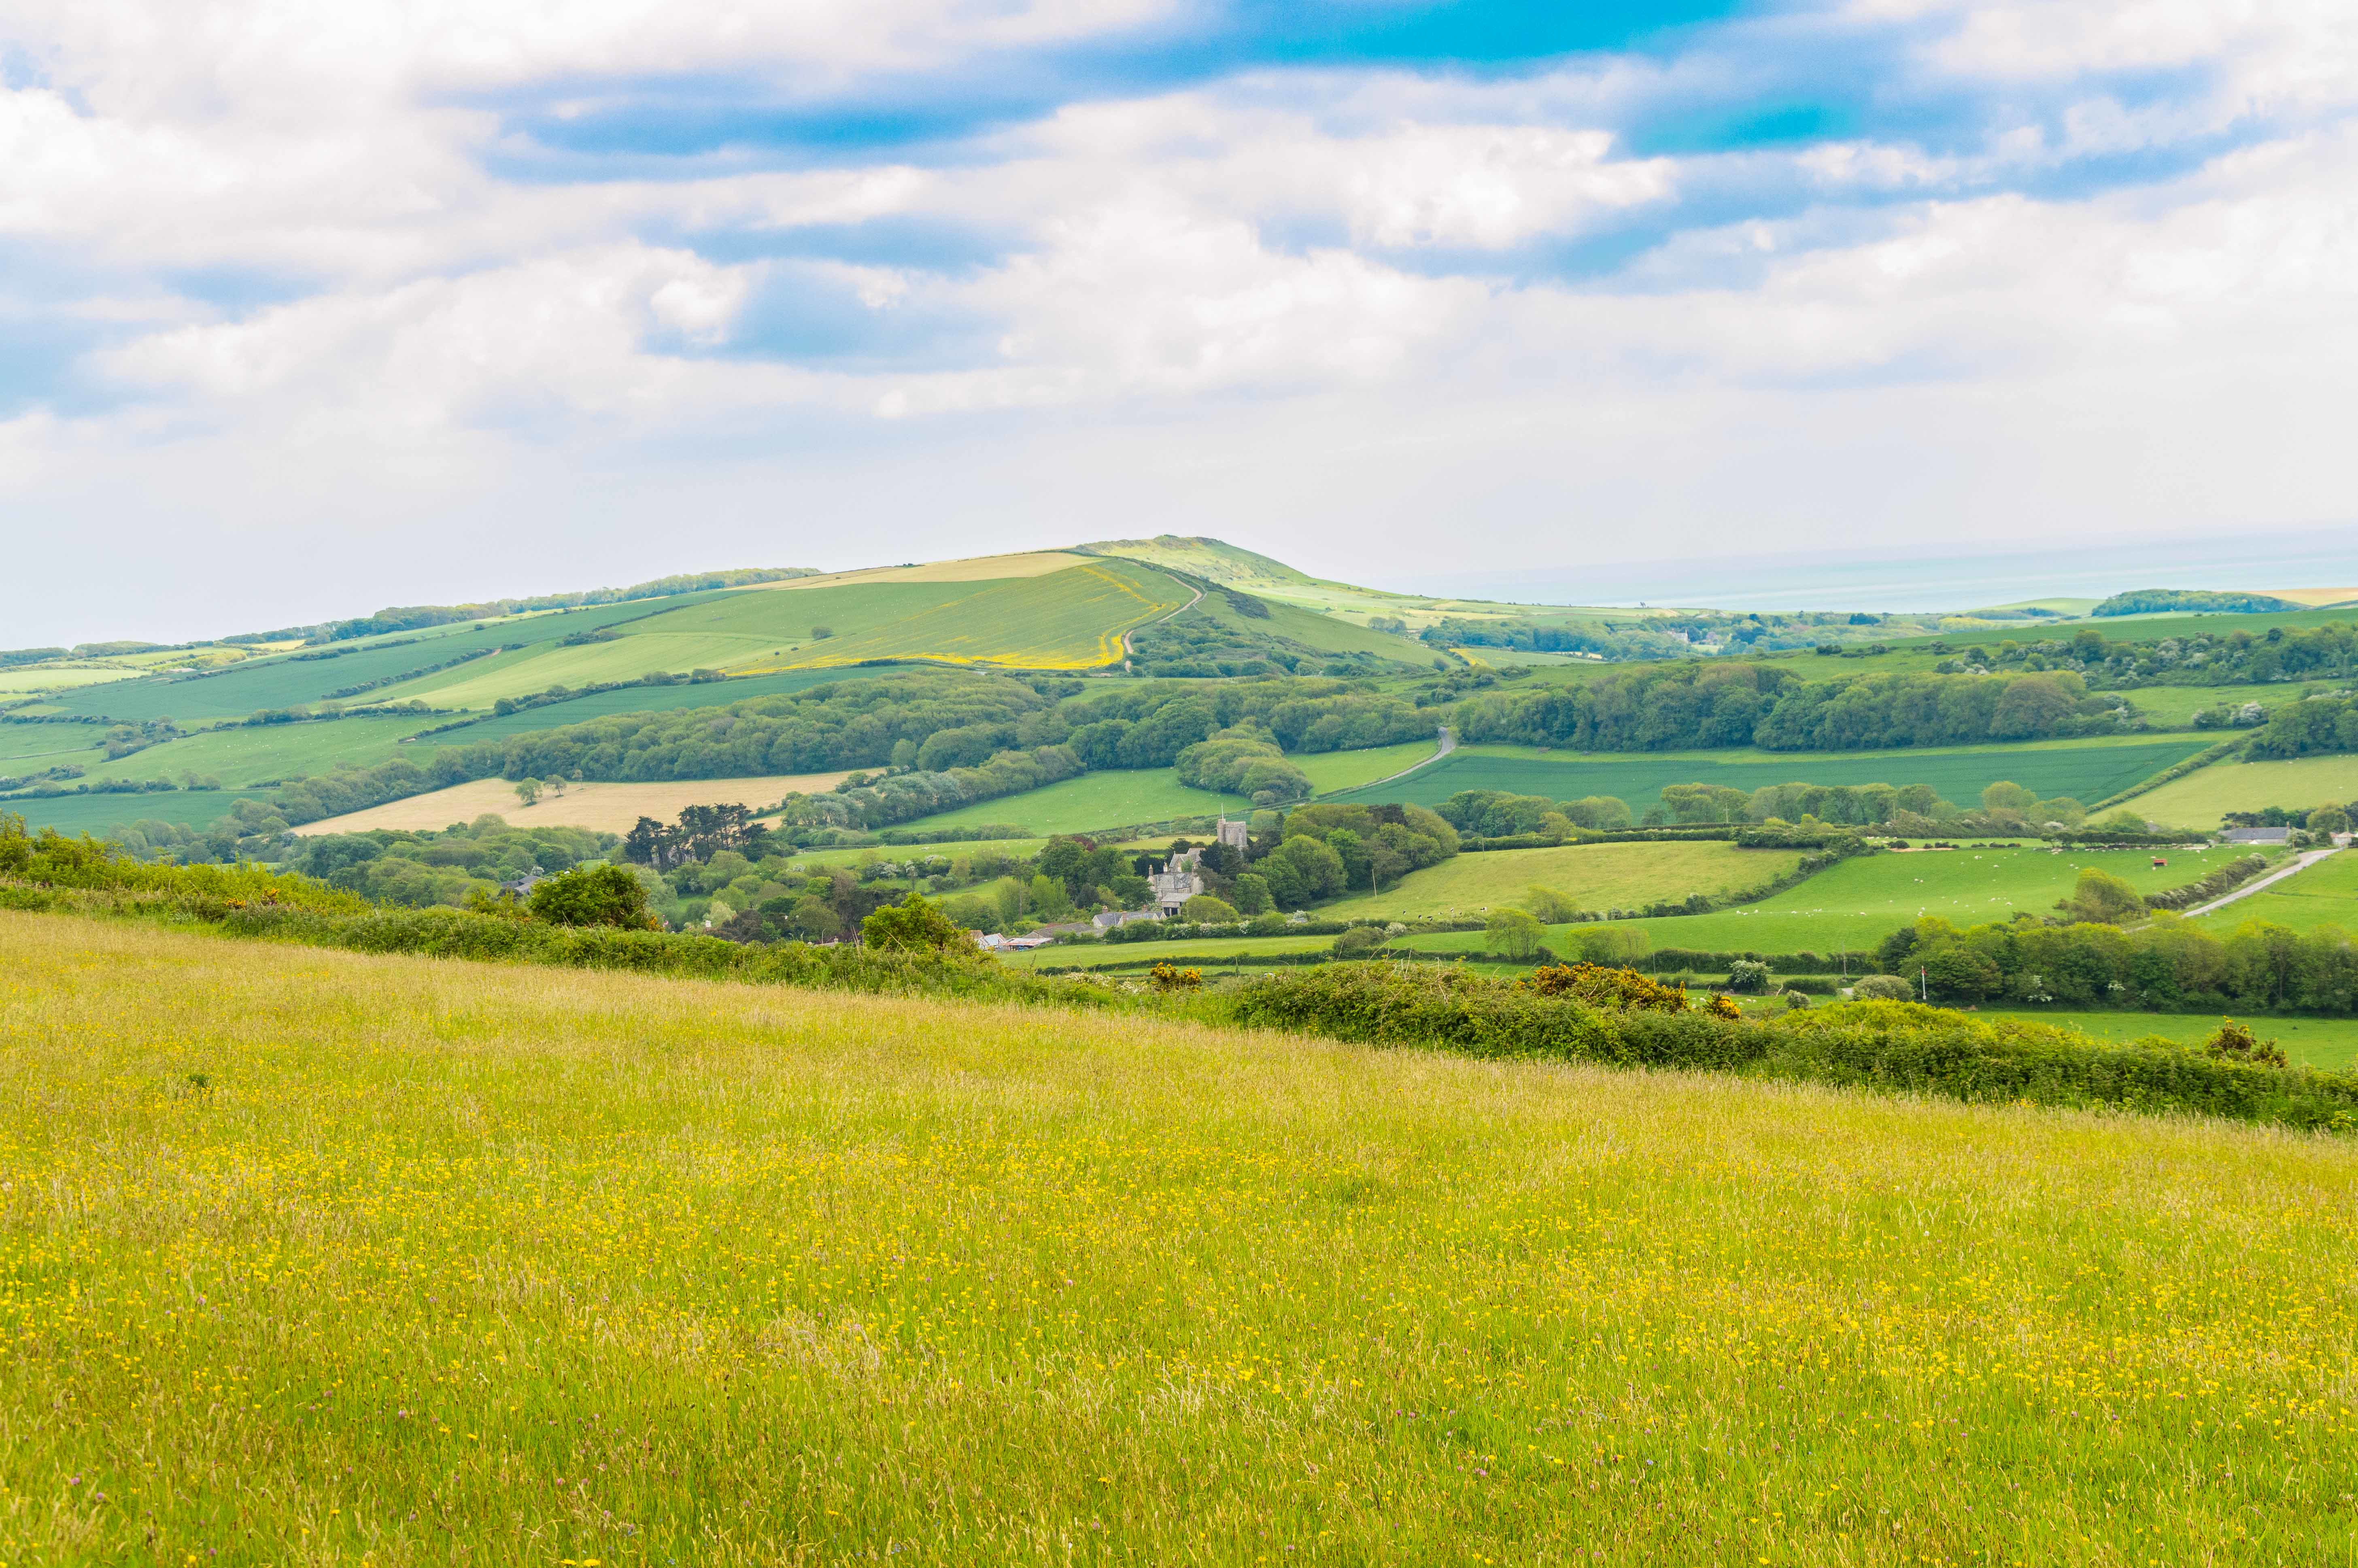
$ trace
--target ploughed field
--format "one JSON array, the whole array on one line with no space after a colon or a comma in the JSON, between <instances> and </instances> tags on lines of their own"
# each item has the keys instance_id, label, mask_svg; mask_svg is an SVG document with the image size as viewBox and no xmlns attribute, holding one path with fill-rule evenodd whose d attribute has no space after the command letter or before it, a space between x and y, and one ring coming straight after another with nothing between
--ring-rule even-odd
<instances>
[{"instance_id":1,"label":"ploughed field","mask_svg":"<svg viewBox=\"0 0 2358 1568\"><path fill-rule=\"evenodd\" d=\"M225 1561L744 1563L795 1560L1245 1562L2324 1562L2352 1552L2350 1342L2358 1326L2358 1150L2345 1141L2187 1121L1924 1103L1697 1076L1493 1064L1125 1018L355 956L5 913L0 946L0 1420L10 1437L0 1546L10 1561Z\"/></svg>"}]
</instances>

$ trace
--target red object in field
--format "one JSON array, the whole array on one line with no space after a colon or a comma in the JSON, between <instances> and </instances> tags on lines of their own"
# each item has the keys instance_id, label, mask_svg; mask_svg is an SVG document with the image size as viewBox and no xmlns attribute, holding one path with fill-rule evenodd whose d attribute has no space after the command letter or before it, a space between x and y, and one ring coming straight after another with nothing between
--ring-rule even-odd
<instances>
[{"instance_id":1,"label":"red object in field","mask_svg":"<svg viewBox=\"0 0 2358 1568\"><path fill-rule=\"evenodd\" d=\"M2156 857L2152 860L2153 869L2160 869L2166 867L2167 861L2165 858Z\"/></svg>"}]
</instances>

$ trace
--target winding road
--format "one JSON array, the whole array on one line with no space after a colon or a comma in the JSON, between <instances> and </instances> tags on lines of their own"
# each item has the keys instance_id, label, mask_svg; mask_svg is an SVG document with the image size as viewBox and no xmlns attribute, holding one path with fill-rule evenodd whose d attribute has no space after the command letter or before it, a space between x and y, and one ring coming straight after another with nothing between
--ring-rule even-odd
<instances>
[{"instance_id":1,"label":"winding road","mask_svg":"<svg viewBox=\"0 0 2358 1568\"><path fill-rule=\"evenodd\" d=\"M1357 791L1391 783L1431 766L1452 752L1457 745L1455 731L1443 726L1439 731L1439 744L1435 753L1402 770L1367 784L1349 786L1349 791ZM1326 793L1330 795L1349 792L1337 790Z\"/></svg>"},{"instance_id":2,"label":"winding road","mask_svg":"<svg viewBox=\"0 0 2358 1568\"><path fill-rule=\"evenodd\" d=\"M2302 852L2289 864L2222 897L2184 912L2188 917L2205 914L2265 889L2337 852L2334 848Z\"/></svg>"}]
</instances>

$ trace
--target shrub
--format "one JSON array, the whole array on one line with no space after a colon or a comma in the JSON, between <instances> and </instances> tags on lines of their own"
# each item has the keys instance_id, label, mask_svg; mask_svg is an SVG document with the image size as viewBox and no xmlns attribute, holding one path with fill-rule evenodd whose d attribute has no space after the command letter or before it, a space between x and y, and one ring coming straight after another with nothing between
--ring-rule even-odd
<instances>
[{"instance_id":1,"label":"shrub","mask_svg":"<svg viewBox=\"0 0 2358 1568\"><path fill-rule=\"evenodd\" d=\"M1200 989L1202 983L1201 970L1194 968L1181 968L1167 963L1156 963L1149 972L1148 978L1152 987L1157 992L1181 992Z\"/></svg>"},{"instance_id":2,"label":"shrub","mask_svg":"<svg viewBox=\"0 0 2358 1568\"><path fill-rule=\"evenodd\" d=\"M1726 988L1729 991L1751 994L1766 993L1770 982L1770 968L1765 962L1740 958L1731 965Z\"/></svg>"},{"instance_id":3,"label":"shrub","mask_svg":"<svg viewBox=\"0 0 2358 1568\"><path fill-rule=\"evenodd\" d=\"M1579 906L1566 895L1555 889L1534 884L1528 890L1522 907L1544 925L1563 925L1577 919L1580 913Z\"/></svg>"},{"instance_id":4,"label":"shrub","mask_svg":"<svg viewBox=\"0 0 2358 1568\"><path fill-rule=\"evenodd\" d=\"M1234 924L1242 918L1238 909L1223 900L1209 893L1193 895L1184 905L1180 917L1189 922L1201 925L1222 925Z\"/></svg>"},{"instance_id":5,"label":"shrub","mask_svg":"<svg viewBox=\"0 0 2358 1568\"><path fill-rule=\"evenodd\" d=\"M572 926L603 926L646 929L658 924L650 911L645 888L626 868L610 864L577 866L535 884L529 896L526 906L535 917L553 924Z\"/></svg>"},{"instance_id":6,"label":"shrub","mask_svg":"<svg viewBox=\"0 0 2358 1568\"><path fill-rule=\"evenodd\" d=\"M1519 909L1506 909L1490 914L1485 926L1485 948L1511 958L1527 959L1539 954L1544 936L1544 926L1530 914Z\"/></svg>"},{"instance_id":7,"label":"shrub","mask_svg":"<svg viewBox=\"0 0 2358 1568\"><path fill-rule=\"evenodd\" d=\"M1357 925L1347 929L1336 937L1332 947L1333 956L1339 960L1362 957L1379 950L1387 945L1388 937L1382 929L1374 926Z\"/></svg>"},{"instance_id":8,"label":"shrub","mask_svg":"<svg viewBox=\"0 0 2358 1568\"><path fill-rule=\"evenodd\" d=\"M1875 975L1862 978L1852 987L1854 998L1860 1000L1885 1000L1906 1001L1914 1000L1917 989L1907 980L1897 976Z\"/></svg>"},{"instance_id":9,"label":"shrub","mask_svg":"<svg viewBox=\"0 0 2358 1568\"><path fill-rule=\"evenodd\" d=\"M1608 968L1585 964L1546 966L1535 971L1526 983L1537 994L1548 997L1570 997L1593 1006L1618 1011L1680 1012L1687 1011L1687 997L1682 986L1664 983L1630 968Z\"/></svg>"},{"instance_id":10,"label":"shrub","mask_svg":"<svg viewBox=\"0 0 2358 1568\"><path fill-rule=\"evenodd\" d=\"M1732 996L1725 994L1714 994L1703 1010L1711 1017L1730 1020L1739 1019L1743 1016L1741 1008Z\"/></svg>"},{"instance_id":11,"label":"shrub","mask_svg":"<svg viewBox=\"0 0 2358 1568\"><path fill-rule=\"evenodd\" d=\"M862 944L881 951L925 952L961 957L979 953L966 930L919 894L912 891L899 905L888 905L873 912L861 922Z\"/></svg>"},{"instance_id":12,"label":"shrub","mask_svg":"<svg viewBox=\"0 0 2358 1568\"><path fill-rule=\"evenodd\" d=\"M2204 1053L2212 1058L2280 1067L2288 1066L2288 1059L2276 1039L2259 1040L2248 1026L2229 1019L2223 1019L2221 1028L2205 1042Z\"/></svg>"}]
</instances>

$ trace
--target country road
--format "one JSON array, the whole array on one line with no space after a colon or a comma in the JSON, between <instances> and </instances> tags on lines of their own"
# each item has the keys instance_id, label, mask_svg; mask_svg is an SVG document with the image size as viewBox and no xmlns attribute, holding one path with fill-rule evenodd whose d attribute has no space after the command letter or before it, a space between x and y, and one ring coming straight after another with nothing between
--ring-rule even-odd
<instances>
[{"instance_id":1,"label":"country road","mask_svg":"<svg viewBox=\"0 0 2358 1568\"><path fill-rule=\"evenodd\" d=\"M2186 915L2190 917L2213 912L2289 877L2336 852L2333 848L2305 852L2297 857L2292 863L2207 903L2187 911Z\"/></svg>"},{"instance_id":2,"label":"country road","mask_svg":"<svg viewBox=\"0 0 2358 1568\"><path fill-rule=\"evenodd\" d=\"M1443 726L1439 732L1439 744L1436 752L1407 768L1368 784L1349 786L1351 791L1374 787L1394 782L1433 765L1452 752L1457 745L1455 731ZM1345 791L1333 791L1328 794L1347 793Z\"/></svg>"}]
</instances>

